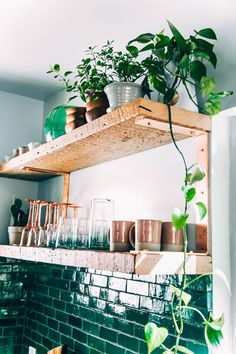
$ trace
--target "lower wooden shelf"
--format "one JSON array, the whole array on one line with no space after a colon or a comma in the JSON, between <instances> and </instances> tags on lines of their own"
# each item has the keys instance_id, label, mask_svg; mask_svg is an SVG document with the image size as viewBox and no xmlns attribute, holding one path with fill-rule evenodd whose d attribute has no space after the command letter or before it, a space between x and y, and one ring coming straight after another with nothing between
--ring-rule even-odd
<instances>
[{"instance_id":1,"label":"lower wooden shelf","mask_svg":"<svg viewBox=\"0 0 236 354\"><path fill-rule=\"evenodd\" d=\"M42 248L24 247L0 245L0 257L4 257L52 264L73 266L78 267L91 268L115 272L120 272L124 273L145 275L164 274L183 274L183 252L150 252L146 251L138 252L113 252L105 251L83 250L72 250L56 249ZM202 274L212 272L212 261L211 257L205 254L201 254L189 253L187 256L187 274Z\"/></svg>"}]
</instances>

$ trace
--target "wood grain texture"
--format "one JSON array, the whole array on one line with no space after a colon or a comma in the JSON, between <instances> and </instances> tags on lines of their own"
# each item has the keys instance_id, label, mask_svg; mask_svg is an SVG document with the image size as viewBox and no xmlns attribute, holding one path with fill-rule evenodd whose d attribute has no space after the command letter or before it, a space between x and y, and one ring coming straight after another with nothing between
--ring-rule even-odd
<instances>
[{"instance_id":1,"label":"wood grain texture","mask_svg":"<svg viewBox=\"0 0 236 354\"><path fill-rule=\"evenodd\" d=\"M149 252L145 251L141 252L117 252L85 250L66 250L60 249L38 248L0 245L0 257L6 257L31 261L51 264L66 265L78 267L92 268L114 272L119 272L131 274L141 274L145 275L152 274L182 274L183 260L183 252ZM200 254L189 253L187 259L187 274L201 274L211 272L212 268L211 263L211 257L206 255Z\"/></svg>"},{"instance_id":2,"label":"wood grain texture","mask_svg":"<svg viewBox=\"0 0 236 354\"><path fill-rule=\"evenodd\" d=\"M123 106L91 122L86 124L55 140L42 145L37 148L0 165L0 177L16 178L34 180L43 180L57 175L63 173L68 173L139 152L170 143L171 139L168 130L168 117L167 106L159 103L144 99L139 99ZM173 128L176 129L176 140L181 140L193 135L197 135L203 131L209 131L211 123L210 117L178 108L172 108L172 118ZM162 125L142 124L142 120L148 119L160 123ZM33 171L29 168L39 169ZM54 171L46 173L45 170Z\"/></svg>"}]
</instances>

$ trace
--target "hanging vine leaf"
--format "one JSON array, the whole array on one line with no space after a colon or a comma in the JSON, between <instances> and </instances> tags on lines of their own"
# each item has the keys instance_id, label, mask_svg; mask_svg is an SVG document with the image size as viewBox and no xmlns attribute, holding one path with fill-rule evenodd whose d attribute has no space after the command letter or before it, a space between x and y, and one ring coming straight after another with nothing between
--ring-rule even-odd
<instances>
[{"instance_id":1,"label":"hanging vine leaf","mask_svg":"<svg viewBox=\"0 0 236 354\"><path fill-rule=\"evenodd\" d=\"M191 295L183 291L182 292L182 299L185 305L187 306L191 300ZM181 289L180 289L176 287L171 284L170 287L174 293L175 293L177 297L180 297L181 295Z\"/></svg>"},{"instance_id":2,"label":"hanging vine leaf","mask_svg":"<svg viewBox=\"0 0 236 354\"><path fill-rule=\"evenodd\" d=\"M200 165L196 164L195 166L194 164L194 167L189 179L190 184L194 184L196 182L200 181L205 177L205 173L203 169L202 169Z\"/></svg>"},{"instance_id":3,"label":"hanging vine leaf","mask_svg":"<svg viewBox=\"0 0 236 354\"><path fill-rule=\"evenodd\" d=\"M189 215L184 213L182 215L178 208L176 208L173 210L172 217L172 222L176 230L180 230L181 229L186 225L187 221Z\"/></svg>"},{"instance_id":4,"label":"hanging vine leaf","mask_svg":"<svg viewBox=\"0 0 236 354\"><path fill-rule=\"evenodd\" d=\"M185 53L187 46L186 47L186 42L183 36L182 35L173 24L169 21L167 21L169 25L171 31L178 45L180 53L181 58Z\"/></svg>"},{"instance_id":5,"label":"hanging vine leaf","mask_svg":"<svg viewBox=\"0 0 236 354\"><path fill-rule=\"evenodd\" d=\"M200 83L200 86L203 96L207 96L208 95L215 89L216 85L215 79L211 77L202 76Z\"/></svg>"},{"instance_id":6,"label":"hanging vine leaf","mask_svg":"<svg viewBox=\"0 0 236 354\"><path fill-rule=\"evenodd\" d=\"M154 323L150 322L145 325L145 335L147 343L148 349L148 354L150 354L164 342L168 335L168 331L166 328L162 327L156 327L158 326Z\"/></svg>"},{"instance_id":7,"label":"hanging vine leaf","mask_svg":"<svg viewBox=\"0 0 236 354\"><path fill-rule=\"evenodd\" d=\"M196 205L198 209L200 220L204 219L206 215L207 211L207 209L205 205L201 202L197 202Z\"/></svg>"},{"instance_id":8,"label":"hanging vine leaf","mask_svg":"<svg viewBox=\"0 0 236 354\"><path fill-rule=\"evenodd\" d=\"M213 29L209 28L205 28L203 29L198 31L194 31L199 35L202 36L202 37L214 40L217 40L217 37Z\"/></svg>"},{"instance_id":9,"label":"hanging vine leaf","mask_svg":"<svg viewBox=\"0 0 236 354\"><path fill-rule=\"evenodd\" d=\"M134 42L137 41L135 42L143 43L147 43L152 40L154 39L155 35L150 33L145 33L143 34L142 34L132 40L128 42L128 46L129 45Z\"/></svg>"},{"instance_id":10,"label":"hanging vine leaf","mask_svg":"<svg viewBox=\"0 0 236 354\"><path fill-rule=\"evenodd\" d=\"M196 193L196 189L193 187L189 189L185 189L184 194L185 192L185 197L187 202L189 202L195 197Z\"/></svg>"},{"instance_id":11,"label":"hanging vine leaf","mask_svg":"<svg viewBox=\"0 0 236 354\"><path fill-rule=\"evenodd\" d=\"M177 351L185 354L194 354L194 352L193 352L187 348L179 345L175 345L172 349L177 349Z\"/></svg>"}]
</instances>

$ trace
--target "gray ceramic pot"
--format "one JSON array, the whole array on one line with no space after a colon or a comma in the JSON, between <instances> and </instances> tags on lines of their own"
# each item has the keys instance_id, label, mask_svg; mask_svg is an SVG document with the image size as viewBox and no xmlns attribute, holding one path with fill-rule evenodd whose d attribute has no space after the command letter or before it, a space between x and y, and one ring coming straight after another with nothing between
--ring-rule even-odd
<instances>
[{"instance_id":1,"label":"gray ceramic pot","mask_svg":"<svg viewBox=\"0 0 236 354\"><path fill-rule=\"evenodd\" d=\"M115 82L106 86L104 90L108 98L110 107L108 108L107 112L108 112L112 111L120 106L136 99L144 96L141 85L135 83L127 82Z\"/></svg>"}]
</instances>

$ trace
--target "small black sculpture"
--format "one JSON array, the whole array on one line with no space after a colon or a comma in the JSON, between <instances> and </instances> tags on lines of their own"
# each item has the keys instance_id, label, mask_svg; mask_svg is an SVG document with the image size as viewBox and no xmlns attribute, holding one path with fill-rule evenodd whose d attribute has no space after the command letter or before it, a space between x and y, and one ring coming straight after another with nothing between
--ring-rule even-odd
<instances>
[{"instance_id":1,"label":"small black sculpture","mask_svg":"<svg viewBox=\"0 0 236 354\"><path fill-rule=\"evenodd\" d=\"M14 203L10 208L11 213L13 218L13 225L11 226L26 226L27 222L28 216L22 209L21 211L22 203L21 199L17 199L19 198L15 199Z\"/></svg>"}]
</instances>

